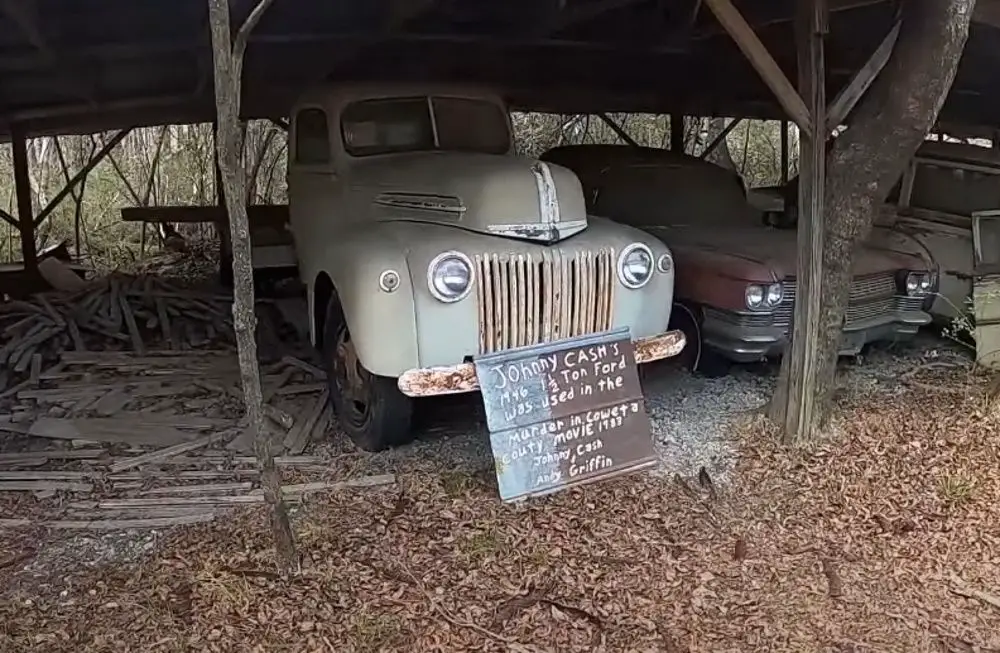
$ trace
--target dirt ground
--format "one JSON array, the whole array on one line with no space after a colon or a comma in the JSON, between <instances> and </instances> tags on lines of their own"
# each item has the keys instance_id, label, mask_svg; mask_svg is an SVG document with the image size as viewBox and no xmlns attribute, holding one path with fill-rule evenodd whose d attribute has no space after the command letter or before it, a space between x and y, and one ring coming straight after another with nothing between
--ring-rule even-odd
<instances>
[{"instance_id":1,"label":"dirt ground","mask_svg":"<svg viewBox=\"0 0 1000 653\"><path fill-rule=\"evenodd\" d=\"M266 515L260 508L246 508L229 519L173 530L134 563L48 569L47 577L26 576L18 556L30 546L25 534L0 538L0 651L269 651L553 651L726 652L730 651L943 652L1000 651L1000 423L982 403L982 382L960 371L930 367L911 376L908 388L846 398L833 437L811 447L789 451L778 446L762 418L746 415L732 432L739 458L726 484L645 474L607 482L516 505L500 504L491 471L402 471L395 485L315 497L294 514L302 572L288 581L273 575Z\"/></svg>"}]
</instances>

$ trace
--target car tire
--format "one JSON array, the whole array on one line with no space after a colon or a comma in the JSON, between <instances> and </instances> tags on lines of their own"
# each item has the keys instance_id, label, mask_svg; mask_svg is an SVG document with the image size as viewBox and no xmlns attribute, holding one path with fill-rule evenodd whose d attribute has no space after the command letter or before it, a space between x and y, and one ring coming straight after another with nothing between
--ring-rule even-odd
<instances>
[{"instance_id":1,"label":"car tire","mask_svg":"<svg viewBox=\"0 0 1000 653\"><path fill-rule=\"evenodd\" d=\"M674 303L671 313L670 328L680 330L685 334L686 344L678 358L684 368L693 373L708 378L717 378L728 374L731 366L730 362L717 352L705 346L702 336L700 314L700 309L695 306L682 303Z\"/></svg>"},{"instance_id":2,"label":"car tire","mask_svg":"<svg viewBox=\"0 0 1000 653\"><path fill-rule=\"evenodd\" d=\"M357 358L347 325L338 302L334 298L328 306L324 331L322 355L327 374L331 407L342 429L359 448L368 451L379 451L409 443L414 437L412 427L413 401L399 390L396 379L372 374L361 365Z\"/></svg>"}]
</instances>

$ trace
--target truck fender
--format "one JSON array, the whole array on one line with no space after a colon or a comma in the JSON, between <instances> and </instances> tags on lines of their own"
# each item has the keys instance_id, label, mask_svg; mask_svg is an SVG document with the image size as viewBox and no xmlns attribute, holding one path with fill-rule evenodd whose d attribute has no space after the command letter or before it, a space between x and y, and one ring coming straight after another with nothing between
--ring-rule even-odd
<instances>
[{"instance_id":1,"label":"truck fender","mask_svg":"<svg viewBox=\"0 0 1000 653\"><path fill-rule=\"evenodd\" d=\"M404 254L370 253L366 255L360 252L372 250L363 247L349 248L338 248L322 258L325 263L311 279L309 293L311 328L314 344L321 349L328 300L334 299L339 302L359 359L364 368L373 374L395 378L418 364L415 305L411 278ZM398 285L390 292L380 287L380 280L386 272L395 272L398 279Z\"/></svg>"}]
</instances>

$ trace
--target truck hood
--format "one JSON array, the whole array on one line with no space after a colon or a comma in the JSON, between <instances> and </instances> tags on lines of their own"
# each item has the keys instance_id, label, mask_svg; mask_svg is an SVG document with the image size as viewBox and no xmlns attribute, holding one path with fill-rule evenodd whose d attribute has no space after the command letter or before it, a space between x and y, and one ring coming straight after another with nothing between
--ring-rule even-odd
<instances>
[{"instance_id":1,"label":"truck hood","mask_svg":"<svg viewBox=\"0 0 1000 653\"><path fill-rule=\"evenodd\" d=\"M648 227L650 232L659 237L671 248L680 266L684 259L711 257L732 268L735 276L751 280L759 280L792 278L796 277L797 253L797 233L793 230L770 229L763 227L736 227L709 230L690 226ZM865 245L858 250L853 260L852 271L854 277L905 269L923 270L927 267L918 257Z\"/></svg>"},{"instance_id":2,"label":"truck hood","mask_svg":"<svg viewBox=\"0 0 1000 653\"><path fill-rule=\"evenodd\" d=\"M548 243L557 242L585 229L588 225L583 191L576 175L566 168L524 157L452 152L422 152L418 153L375 157L354 166L348 185L353 202L370 204L375 219L382 221L414 221L448 225L477 232Z\"/></svg>"}]
</instances>

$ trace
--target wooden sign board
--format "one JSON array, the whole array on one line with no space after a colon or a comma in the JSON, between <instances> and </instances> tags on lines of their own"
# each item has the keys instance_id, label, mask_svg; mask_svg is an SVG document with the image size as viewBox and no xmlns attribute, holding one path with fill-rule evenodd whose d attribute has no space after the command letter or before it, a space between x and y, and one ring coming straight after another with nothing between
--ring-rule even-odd
<instances>
[{"instance_id":1,"label":"wooden sign board","mask_svg":"<svg viewBox=\"0 0 1000 653\"><path fill-rule=\"evenodd\" d=\"M540 495L626 473L655 464L656 456L628 327L602 333L480 356L474 360L485 408L501 498L505 501Z\"/></svg>"}]
</instances>

